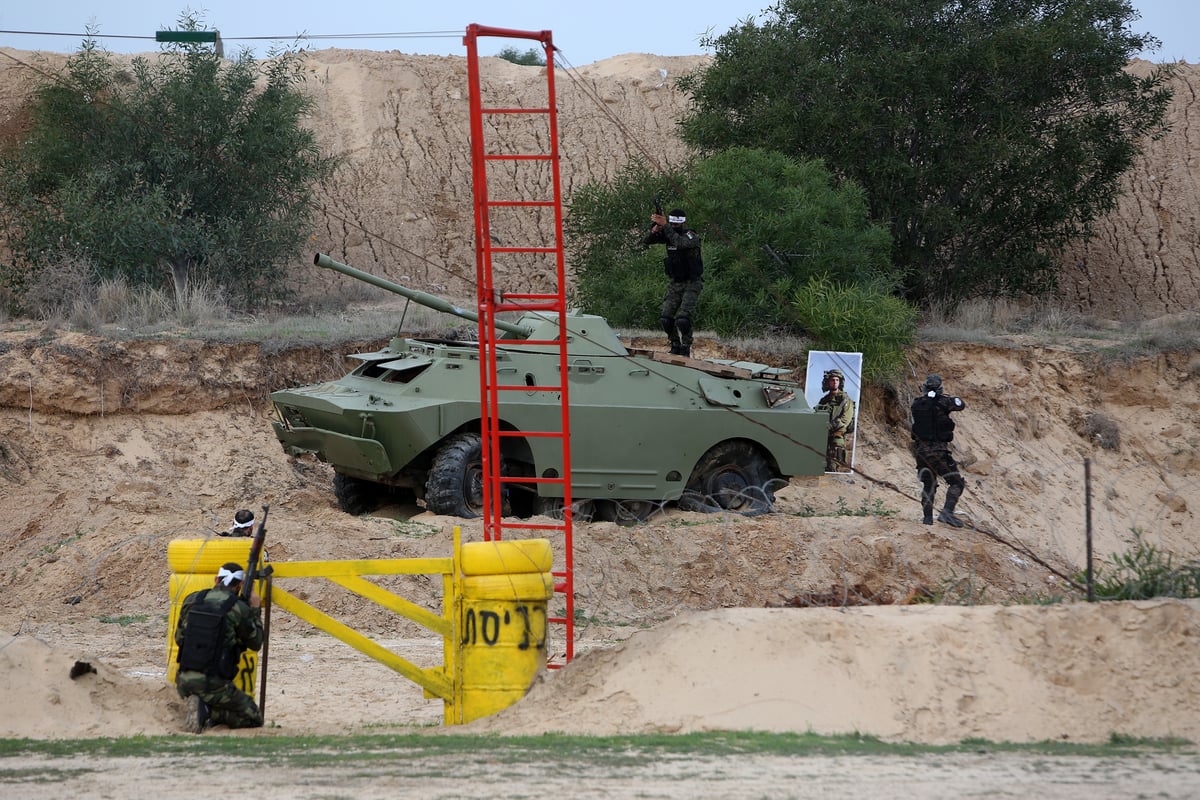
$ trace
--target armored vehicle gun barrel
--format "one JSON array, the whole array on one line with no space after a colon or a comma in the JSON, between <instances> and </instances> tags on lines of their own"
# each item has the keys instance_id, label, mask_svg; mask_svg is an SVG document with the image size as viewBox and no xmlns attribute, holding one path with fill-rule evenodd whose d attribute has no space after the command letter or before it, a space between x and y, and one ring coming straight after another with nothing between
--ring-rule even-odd
<instances>
[{"instance_id":1,"label":"armored vehicle gun barrel","mask_svg":"<svg viewBox=\"0 0 1200 800\"><path fill-rule=\"evenodd\" d=\"M458 307L444 299L424 292L406 287L339 262L322 253L316 253L313 263L320 267L335 271L386 290L406 297L423 306L474 322L479 322L478 314ZM498 320L495 324L499 329L520 338L528 338L531 333L528 329L516 324Z\"/></svg>"}]
</instances>

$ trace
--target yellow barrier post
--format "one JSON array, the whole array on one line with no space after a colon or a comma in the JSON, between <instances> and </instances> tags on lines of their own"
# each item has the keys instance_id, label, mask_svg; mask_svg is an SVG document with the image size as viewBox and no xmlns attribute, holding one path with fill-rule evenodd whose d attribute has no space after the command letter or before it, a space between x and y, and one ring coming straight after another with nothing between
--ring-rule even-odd
<instances>
[{"instance_id":1,"label":"yellow barrier post","mask_svg":"<svg viewBox=\"0 0 1200 800\"><path fill-rule=\"evenodd\" d=\"M225 562L235 562L245 565L248 560L252 539L247 537L216 540L173 540L168 545L168 564L171 570L169 581L169 594L171 602L168 621L167 642L167 682L173 687L178 670L177 651L175 635L183 600L193 592L213 587L219 569ZM233 681L235 686L250 697L255 698L258 658L256 651L247 650L242 653L237 674Z\"/></svg>"},{"instance_id":2,"label":"yellow barrier post","mask_svg":"<svg viewBox=\"0 0 1200 800\"><path fill-rule=\"evenodd\" d=\"M460 569L462 577L459 625L458 686L456 709L447 708L447 723L465 723L500 711L521 699L546 663L547 605L553 592L552 555L549 541L543 539L467 543L461 546Z\"/></svg>"}]
</instances>

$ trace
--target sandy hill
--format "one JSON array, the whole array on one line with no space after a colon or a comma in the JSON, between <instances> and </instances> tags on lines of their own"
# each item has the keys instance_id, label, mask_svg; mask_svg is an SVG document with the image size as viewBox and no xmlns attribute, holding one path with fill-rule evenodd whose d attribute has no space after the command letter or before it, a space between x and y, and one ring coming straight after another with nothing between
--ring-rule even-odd
<instances>
[{"instance_id":1,"label":"sandy hill","mask_svg":"<svg viewBox=\"0 0 1200 800\"><path fill-rule=\"evenodd\" d=\"M1014 608L1000 604L1038 597L1079 597L1063 583L1083 567L1085 548L1084 460L1092 464L1093 541L1099 559L1124 550L1134 528L1164 550L1194 559L1200 457L1200 354L1171 352L1130 359L1103 358L1068 341L1022 339L1001 345L929 344L911 352L914 378L938 371L969 406L961 419L958 452L969 481L961 506L976 530L920 525L904 420L911 389L867 391L853 478L825 477L780 491L777 514L750 518L670 512L638 527L582 524L575 540L581 651L589 654L492 725L514 730L563 729L619 719L622 730L679 730L721 726L872 733L899 740L944 741L958 737L1106 739L1112 732L1200 737L1194 717L1200 611L1194 602ZM270 553L275 560L446 555L454 521L398 506L358 519L337 511L327 467L284 457L268 426L270 389L344 372L344 356L374 343L268 352L256 343L223 344L168 338L122 340L49 330L16 320L0 333L0 630L17 636L0 640L5 709L0 735L44 736L171 731L174 717L132 700L149 691L169 707L162 685L168 542L175 538L206 538L227 527L234 509L271 503ZM328 192L329 212L313 248L426 288L462 289L456 266L471 265L463 60L335 50L311 54L322 136L352 167ZM1136 190L1106 224L1106 236L1079 256L1062 301L1071 306L1153 314L1195 306L1195 180L1188 155L1191 91L1179 92L1173 134L1152 147L1130 186ZM285 732L344 730L436 720L439 713L382 669L283 615L277 620L279 688L271 713ZM561 84L568 186L610 175L634 146L615 134L581 87L589 87L664 160L682 156L670 122L683 102L670 79L701 61L634 55L593 64ZM382 641L413 642L420 631L319 583L304 596ZM837 611L783 607L801 604L900 603L919 597L970 604ZM514 93L539 80L536 69L496 63L495 89ZM22 73L3 57L0 110L19 100ZM408 578L395 588L436 610L441 598L430 582ZM72 682L65 672L80 657L100 667ZM13 676L31 671L52 691L41 694ZM731 356L720 342L704 341L699 356ZM793 685L799 669L822 671L818 682ZM1002 708L1006 689L1032 701ZM404 251L361 232L387 233ZM739 693L749 685L779 704ZM1190 66L1179 80L1185 90L1196 77Z\"/></svg>"},{"instance_id":2,"label":"sandy hill","mask_svg":"<svg viewBox=\"0 0 1200 800\"><path fill-rule=\"evenodd\" d=\"M309 88L318 104L312 123L327 151L344 159L344 167L322 196L323 215L312 246L352 265L427 290L473 297L474 260L465 58L410 55L398 52L329 49L309 52ZM1064 259L1060 298L1066 307L1108 316L1149 317L1195 308L1200 300L1200 208L1197 106L1200 65L1180 65L1166 136L1146 143L1146 151L1126 180L1126 192L1117 209L1098 223L1096 238L1073 249ZM563 186L566 196L583 183L609 179L630 158L650 159L656 166L677 163L685 156L673 125L688 101L675 87L675 78L704 65L703 56L664 57L645 54L627 54L556 74ZM62 63L62 56L0 48L0 130L15 123L32 82ZM498 59L486 59L481 79L490 102L534 105L547 83L542 68L517 66ZM301 265L303 279L319 291L341 278ZM527 282L530 276L500 275L497 284ZM526 231L512 231L513 240L534 241ZM1143 74L1152 65L1138 61L1129 68Z\"/></svg>"}]
</instances>

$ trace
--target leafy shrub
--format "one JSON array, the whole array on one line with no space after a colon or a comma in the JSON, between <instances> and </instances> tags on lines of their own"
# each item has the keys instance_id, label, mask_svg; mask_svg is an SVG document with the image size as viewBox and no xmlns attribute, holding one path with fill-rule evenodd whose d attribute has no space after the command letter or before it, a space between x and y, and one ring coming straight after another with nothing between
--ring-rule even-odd
<instances>
[{"instance_id":1,"label":"leafy shrub","mask_svg":"<svg viewBox=\"0 0 1200 800\"><path fill-rule=\"evenodd\" d=\"M497 57L515 64L525 66L545 66L546 62L543 52L535 48L530 48L523 52L518 51L515 47L509 46L502 49L497 53Z\"/></svg>"},{"instance_id":2,"label":"leafy shrub","mask_svg":"<svg viewBox=\"0 0 1200 800\"><path fill-rule=\"evenodd\" d=\"M1096 598L1103 600L1136 600L1160 597L1183 598L1200 598L1200 561L1189 561L1179 565L1175 564L1172 554L1164 552L1151 543L1145 541L1141 529L1134 528L1129 550L1112 555L1107 561L1095 568L1093 578ZM1084 575L1075 577L1081 585L1085 583Z\"/></svg>"},{"instance_id":3,"label":"leafy shrub","mask_svg":"<svg viewBox=\"0 0 1200 800\"><path fill-rule=\"evenodd\" d=\"M773 333L792 336L801 332L791 299L798 287L813 276L825 275L848 284L888 282L890 272L888 231L869 222L865 196L854 183L836 180L819 161L799 161L765 150L734 148L696 160L664 176L632 161L608 184L586 184L573 193L565 230L570 262L575 265L577 301L583 308L607 318L615 326L657 329L664 284L663 247L643 248L654 197L661 196L665 208L681 207L703 240L704 282L695 319L698 326L725 337Z\"/></svg>"},{"instance_id":4,"label":"leafy shrub","mask_svg":"<svg viewBox=\"0 0 1200 800\"><path fill-rule=\"evenodd\" d=\"M816 277L807 281L795 295L795 305L798 318L809 334L823 343L828 349L863 353L864 376L874 380L890 380L902 372L905 362L904 349L915 340L917 310L876 284L844 285L835 283L826 277Z\"/></svg>"}]
</instances>

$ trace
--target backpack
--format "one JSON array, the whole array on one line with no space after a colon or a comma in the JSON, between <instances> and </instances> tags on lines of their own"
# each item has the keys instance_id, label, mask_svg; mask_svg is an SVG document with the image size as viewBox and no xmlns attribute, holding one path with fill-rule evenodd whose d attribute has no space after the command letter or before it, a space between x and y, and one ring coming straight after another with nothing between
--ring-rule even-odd
<instances>
[{"instance_id":1,"label":"backpack","mask_svg":"<svg viewBox=\"0 0 1200 800\"><path fill-rule=\"evenodd\" d=\"M183 641L178 650L177 659L181 670L197 671L229 680L236 676L240 654L225 645L225 619L228 612L238 600L237 595L233 595L215 610L205 602L208 593L207 589L192 605L187 616Z\"/></svg>"}]
</instances>

